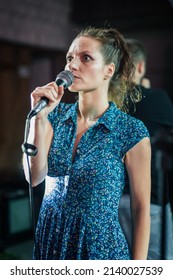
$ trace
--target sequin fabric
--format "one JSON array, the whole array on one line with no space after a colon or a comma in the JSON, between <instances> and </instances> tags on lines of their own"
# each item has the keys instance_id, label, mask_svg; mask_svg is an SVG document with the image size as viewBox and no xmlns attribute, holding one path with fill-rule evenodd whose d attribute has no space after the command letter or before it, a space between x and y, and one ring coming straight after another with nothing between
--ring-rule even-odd
<instances>
[{"instance_id":1,"label":"sequin fabric","mask_svg":"<svg viewBox=\"0 0 173 280\"><path fill-rule=\"evenodd\" d=\"M68 104L62 103L51 112L48 117L54 129L54 136L48 159L48 163L49 171L46 180L46 188L37 225L34 253L34 259L65 260L127 260L131 258L127 243L118 219L118 209L119 203L124 187L127 176L124 164L122 159L126 152L145 137L149 137L148 131L142 122L122 112L111 101L108 109L86 133L84 133L79 143L73 161L72 156L76 134L77 124L77 115L78 101L74 104Z\"/></svg>"}]
</instances>

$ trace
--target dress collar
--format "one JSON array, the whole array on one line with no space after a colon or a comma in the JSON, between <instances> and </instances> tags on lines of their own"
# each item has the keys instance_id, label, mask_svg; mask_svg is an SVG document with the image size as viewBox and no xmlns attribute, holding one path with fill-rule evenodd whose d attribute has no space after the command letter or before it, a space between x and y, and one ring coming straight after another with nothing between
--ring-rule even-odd
<instances>
[{"instance_id":1,"label":"dress collar","mask_svg":"<svg viewBox=\"0 0 173 280\"><path fill-rule=\"evenodd\" d=\"M116 123L115 121L120 115L122 113L113 102L109 102L109 107L102 116L98 119L97 124L103 124L108 130L112 130L115 129ZM62 121L66 121L70 119L70 118L74 121L72 122L76 122L77 118L78 105L78 101L72 105L62 119Z\"/></svg>"}]
</instances>

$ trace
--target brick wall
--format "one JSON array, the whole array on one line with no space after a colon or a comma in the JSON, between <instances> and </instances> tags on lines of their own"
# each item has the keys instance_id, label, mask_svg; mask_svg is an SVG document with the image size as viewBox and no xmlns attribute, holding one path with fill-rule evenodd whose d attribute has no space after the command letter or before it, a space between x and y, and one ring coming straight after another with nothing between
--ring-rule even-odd
<instances>
[{"instance_id":1,"label":"brick wall","mask_svg":"<svg viewBox=\"0 0 173 280\"><path fill-rule=\"evenodd\" d=\"M70 13L71 9L70 0L4 0L0 0L0 39L5 39L15 42L34 45L36 46L52 48L59 49L64 49L71 39L70 36L72 35L70 23Z\"/></svg>"}]
</instances>

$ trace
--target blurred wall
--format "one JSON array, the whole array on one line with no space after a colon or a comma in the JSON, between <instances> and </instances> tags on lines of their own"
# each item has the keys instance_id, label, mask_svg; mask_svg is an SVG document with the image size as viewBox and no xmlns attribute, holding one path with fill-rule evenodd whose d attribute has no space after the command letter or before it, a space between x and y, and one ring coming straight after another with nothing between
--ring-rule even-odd
<instances>
[{"instance_id":1,"label":"blurred wall","mask_svg":"<svg viewBox=\"0 0 173 280\"><path fill-rule=\"evenodd\" d=\"M42 0L0 0L0 38L4 39L18 43L42 47L40 46L62 50L67 46L69 38L71 32L69 24L69 15L71 7L70 0L48 0L50 1Z\"/></svg>"}]
</instances>

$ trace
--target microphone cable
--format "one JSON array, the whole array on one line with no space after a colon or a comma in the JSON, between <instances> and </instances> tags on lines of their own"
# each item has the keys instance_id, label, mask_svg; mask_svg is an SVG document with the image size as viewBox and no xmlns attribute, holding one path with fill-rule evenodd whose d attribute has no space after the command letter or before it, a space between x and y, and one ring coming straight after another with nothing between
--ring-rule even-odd
<instances>
[{"instance_id":1,"label":"microphone cable","mask_svg":"<svg viewBox=\"0 0 173 280\"><path fill-rule=\"evenodd\" d=\"M32 228L33 238L35 242L36 221L36 218L34 202L33 188L32 181L32 177L30 165L29 158L29 156L34 156L36 155L38 150L37 150L36 146L33 145L28 143L28 137L30 129L30 121L31 119L27 117L25 125L24 141L21 147L22 148L22 152L26 154L26 161L28 170L29 178L29 183L28 181L29 187L29 201L31 218ZM37 244L35 244L36 254L37 258L39 256Z\"/></svg>"}]
</instances>

